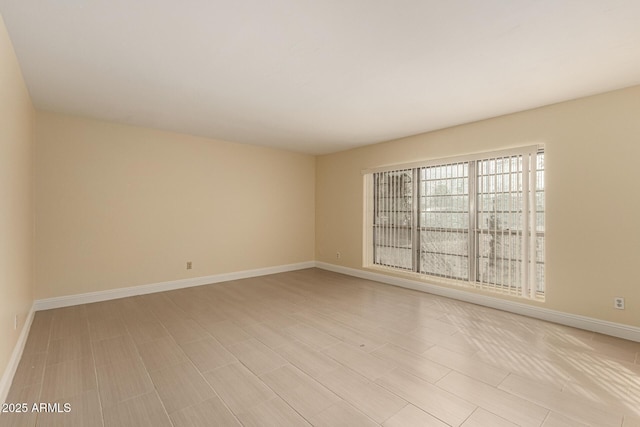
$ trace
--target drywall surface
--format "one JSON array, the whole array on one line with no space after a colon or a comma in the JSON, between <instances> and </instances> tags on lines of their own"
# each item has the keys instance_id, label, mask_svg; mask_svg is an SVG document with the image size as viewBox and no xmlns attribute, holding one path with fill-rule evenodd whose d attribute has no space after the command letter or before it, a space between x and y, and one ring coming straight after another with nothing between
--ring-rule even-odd
<instances>
[{"instance_id":1,"label":"drywall surface","mask_svg":"<svg viewBox=\"0 0 640 427\"><path fill-rule=\"evenodd\" d=\"M363 169L535 144L545 144L546 201L546 301L540 304L547 308L640 327L640 279L638 273L640 258L640 166L640 86L630 88L514 114L329 155L319 156L316 162L316 260L358 269L363 269ZM615 296L626 297L626 310L615 310L612 303ZM339 250L341 259L335 258Z\"/></svg>"},{"instance_id":2,"label":"drywall surface","mask_svg":"<svg viewBox=\"0 0 640 427\"><path fill-rule=\"evenodd\" d=\"M4 372L6 368L32 304L32 251L33 229L32 202L32 134L34 111L21 71L3 21L0 15L0 372ZM17 329L14 325L16 314L18 318Z\"/></svg>"},{"instance_id":3,"label":"drywall surface","mask_svg":"<svg viewBox=\"0 0 640 427\"><path fill-rule=\"evenodd\" d=\"M313 156L278 150L117 124L54 113L37 111L35 140L36 266L35 297L39 299L70 295L309 261L314 258L314 201L315 161ZM187 261L192 262L193 269L186 270Z\"/></svg>"}]
</instances>

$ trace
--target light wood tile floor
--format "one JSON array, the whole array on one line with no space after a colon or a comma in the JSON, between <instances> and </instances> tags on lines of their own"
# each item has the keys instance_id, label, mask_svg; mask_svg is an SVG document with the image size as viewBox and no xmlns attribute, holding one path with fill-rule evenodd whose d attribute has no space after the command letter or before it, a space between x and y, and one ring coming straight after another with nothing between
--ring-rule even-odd
<instances>
[{"instance_id":1,"label":"light wood tile floor","mask_svg":"<svg viewBox=\"0 0 640 427\"><path fill-rule=\"evenodd\" d=\"M0 414L0 426L271 426L304 425L331 426L583 426L640 426L640 344L431 295L316 269L299 271L40 312L36 314L7 402L32 404L36 402L71 404L71 413Z\"/></svg>"}]
</instances>

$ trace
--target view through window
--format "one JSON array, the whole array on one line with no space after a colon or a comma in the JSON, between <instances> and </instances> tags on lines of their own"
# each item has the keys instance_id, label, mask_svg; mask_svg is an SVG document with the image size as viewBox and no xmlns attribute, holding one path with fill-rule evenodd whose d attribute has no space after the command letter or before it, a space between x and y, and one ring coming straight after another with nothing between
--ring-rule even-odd
<instances>
[{"instance_id":1,"label":"view through window","mask_svg":"<svg viewBox=\"0 0 640 427\"><path fill-rule=\"evenodd\" d=\"M370 264L462 282L477 287L529 297L543 296L544 292L544 243L545 235L544 212L544 152L534 147L523 149L430 163L420 166L379 171L370 174L372 192L369 196L372 214L369 241L371 252Z\"/></svg>"}]
</instances>

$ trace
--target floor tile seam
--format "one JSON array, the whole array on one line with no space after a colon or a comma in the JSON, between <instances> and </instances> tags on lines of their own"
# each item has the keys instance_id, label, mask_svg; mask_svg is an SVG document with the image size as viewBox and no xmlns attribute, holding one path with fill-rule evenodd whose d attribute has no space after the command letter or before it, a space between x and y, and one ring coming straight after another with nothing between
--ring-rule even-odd
<instances>
[{"instance_id":1,"label":"floor tile seam","mask_svg":"<svg viewBox=\"0 0 640 427\"><path fill-rule=\"evenodd\" d=\"M125 324L125 328L127 331L127 333L104 339L90 342L90 346L92 354L94 361L94 365L97 371L97 366L102 366L120 362L123 358L115 361L110 361L101 365L98 365L95 359L95 353L93 343L96 343L110 339L117 338L121 336L128 337L133 345L135 352L134 358L141 360L144 366L144 361L140 353L138 344L130 333L127 328L126 323ZM127 357L124 359L130 359L133 357Z\"/></svg>"},{"instance_id":2,"label":"floor tile seam","mask_svg":"<svg viewBox=\"0 0 640 427\"><path fill-rule=\"evenodd\" d=\"M240 425L244 425L242 424L239 419L236 415L227 404L222 397L211 383L207 379L204 372L201 372L193 362L189 356L185 353L188 363L193 367L200 377L208 387L212 390L214 394L220 401L224 406L233 416L237 420ZM209 399L205 399L201 401L193 404L185 408L180 409L182 410L200 404ZM223 366L227 366L227 364ZM154 385L155 388L155 382Z\"/></svg>"},{"instance_id":3,"label":"floor tile seam","mask_svg":"<svg viewBox=\"0 0 640 427\"><path fill-rule=\"evenodd\" d=\"M558 409L549 408L547 405L528 396L518 393L514 393L503 388L503 384L502 383L498 389L511 395L517 397L547 410L551 412L555 412L566 417L578 422L582 423L582 421L578 420L574 414L566 411L564 406L558 410ZM621 421L624 416L608 411L604 405L597 404L592 401L591 404L595 405L595 409L607 415L616 417L620 415ZM533 382L538 386L545 388L548 385L542 384L533 379L524 378L516 373L513 374L513 376ZM578 404L583 404L579 401L584 399L572 393L568 393L564 396L572 400L578 400ZM559 390L560 393L565 393L562 390Z\"/></svg>"},{"instance_id":4,"label":"floor tile seam","mask_svg":"<svg viewBox=\"0 0 640 427\"><path fill-rule=\"evenodd\" d=\"M345 403L364 415L370 420L376 424L381 424L376 422L372 419L366 414L357 408L349 402L343 398L334 391L320 382L320 381L303 371L299 368L289 362L287 363L292 367L298 370L311 379L317 385L333 395L340 401ZM314 425L312 420L307 418L302 414L295 409L285 398L261 378L256 375L257 378L264 384L277 396L281 399L290 407L311 425ZM312 417L316 416L327 409L328 407L314 413ZM265 375L278 369L280 369L283 367L279 367L261 375ZM298 387L294 387L294 391L303 386L299 385Z\"/></svg>"},{"instance_id":5,"label":"floor tile seam","mask_svg":"<svg viewBox=\"0 0 640 427\"><path fill-rule=\"evenodd\" d=\"M155 383L151 377L150 373L144 361L140 355L136 345L136 351L138 354L138 359L144 369L145 374L148 381L152 386L154 392L164 411L164 413L172 426L174 426L173 422L170 417L169 413L167 409L159 395L158 389ZM113 405L114 407L126 401L131 400L149 393L149 390L139 394L123 400ZM103 413L103 424L104 422L104 411Z\"/></svg>"},{"instance_id":6,"label":"floor tile seam","mask_svg":"<svg viewBox=\"0 0 640 427\"><path fill-rule=\"evenodd\" d=\"M540 403L527 398L518 394L513 393L498 386L494 386L489 384L482 383L500 391L534 406L542 410L546 411L545 417L542 420L540 425L544 425L544 422L549 415L552 411L552 409ZM435 384L437 386L442 390L443 390L454 395L458 398L477 406L490 413L496 416L504 419L512 423L517 423L515 420L507 418L494 412L494 411L487 408L481 404L472 402L462 397L451 391L446 390L442 388ZM476 380L475 379L464 374L458 372L459 375L462 375L472 380ZM500 384L502 384L511 374L518 376L517 374L509 373L509 375L502 380ZM439 380L440 381L444 379L444 377Z\"/></svg>"},{"instance_id":7,"label":"floor tile seam","mask_svg":"<svg viewBox=\"0 0 640 427\"><path fill-rule=\"evenodd\" d=\"M353 372L370 382L375 383L375 380L385 375L393 370L401 367L401 366L382 358L368 352L362 352L382 362L392 363L395 366L380 376L373 379L368 378L358 372L353 368L325 352L330 349L330 348L341 344L350 345L350 344L345 342L341 342L328 347L322 349L318 351L318 352L331 359L343 367L348 369ZM358 348L354 348L354 350L358 351Z\"/></svg>"},{"instance_id":8,"label":"floor tile seam","mask_svg":"<svg viewBox=\"0 0 640 427\"><path fill-rule=\"evenodd\" d=\"M607 401L603 401L601 396L597 395L599 400L595 400L589 396L579 394L567 388L571 384L569 380L560 391L569 397L575 399L586 400L597 406L600 409L607 412L607 408L614 406L617 412L623 413L623 416L629 414L627 404L634 402L623 401L619 398L611 397ZM587 389L589 388L585 384L572 383L578 386ZM640 417L640 410L634 414L628 416L633 416ZM637 405L633 407L637 407Z\"/></svg>"},{"instance_id":9,"label":"floor tile seam","mask_svg":"<svg viewBox=\"0 0 640 427\"><path fill-rule=\"evenodd\" d=\"M355 376L359 377L359 379L365 382L370 385L381 388L386 392L398 396L402 400L410 404L406 399L400 396L378 383L377 380L383 377L383 375L375 380L371 380L349 367L344 365L340 364L342 366L338 368L321 375L323 376L336 371L340 369L345 369ZM400 368L395 368L384 375L386 375L390 372L396 369L402 369ZM418 379L420 377L414 376L416 375L410 374ZM325 388L329 388L327 385Z\"/></svg>"},{"instance_id":10,"label":"floor tile seam","mask_svg":"<svg viewBox=\"0 0 640 427\"><path fill-rule=\"evenodd\" d=\"M451 369L444 375L434 382L429 381L417 375L412 372L401 367L399 367L394 370L400 371L405 374L410 376L420 381L423 381L435 387L439 390L444 393L453 395L457 398L465 402L475 406L481 406L460 396L441 387L438 383L444 380L448 375L454 374L465 375ZM376 384L377 384L386 389L387 388L379 384L376 379ZM467 377L471 379L473 378ZM379 378L382 379L383 377Z\"/></svg>"},{"instance_id":11,"label":"floor tile seam","mask_svg":"<svg viewBox=\"0 0 640 427\"><path fill-rule=\"evenodd\" d=\"M284 346L288 344L282 344L278 346L274 347L272 347L266 343L267 342L261 340L260 337L255 335L243 328L244 333L245 332L253 338L271 350L275 352L276 349ZM262 321L260 324L264 324Z\"/></svg>"},{"instance_id":12,"label":"floor tile seam","mask_svg":"<svg viewBox=\"0 0 640 427\"><path fill-rule=\"evenodd\" d=\"M93 372L96 385L96 393L98 401L98 405L100 413L100 419L103 426L105 425L104 410L102 401L102 397L100 391L100 383L98 377L97 370L97 366L95 358L94 350L92 345L90 345L90 349L91 357L93 364Z\"/></svg>"},{"instance_id":13,"label":"floor tile seam","mask_svg":"<svg viewBox=\"0 0 640 427\"><path fill-rule=\"evenodd\" d=\"M451 425L448 422L440 418L423 408L417 403L407 399L399 394L393 390L389 389L383 385L378 383L378 380L383 378L384 376L375 381L372 382L382 388L389 393L401 399L407 403L406 407L409 403L422 411L437 419L447 425ZM467 403L475 407L473 411L469 415L476 411L479 406L460 397L455 396ZM400 368L395 368L418 379L425 381L427 381L410 373ZM435 384L431 383L430 384L435 386ZM385 422L390 418L389 416ZM463 421L459 424L462 425Z\"/></svg>"},{"instance_id":14,"label":"floor tile seam","mask_svg":"<svg viewBox=\"0 0 640 427\"><path fill-rule=\"evenodd\" d=\"M451 366L434 360L423 354L420 355L433 363L434 363L440 366L456 372L459 374L464 375L478 381L483 383L492 387L498 387L501 383L505 381L507 377L511 374L510 370L501 369L505 372L504 376L497 384L493 384L479 378L469 376L467 373L463 372L456 367ZM482 361L476 360L472 360L486 366L487 368L494 369L500 369L499 367L492 365ZM471 358L474 356L468 356Z\"/></svg>"}]
</instances>

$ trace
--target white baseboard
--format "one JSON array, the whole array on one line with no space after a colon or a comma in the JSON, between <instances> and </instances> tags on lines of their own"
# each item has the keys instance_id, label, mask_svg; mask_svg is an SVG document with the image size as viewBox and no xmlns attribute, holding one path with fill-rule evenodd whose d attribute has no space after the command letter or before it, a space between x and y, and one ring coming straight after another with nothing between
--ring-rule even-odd
<instances>
[{"instance_id":1,"label":"white baseboard","mask_svg":"<svg viewBox=\"0 0 640 427\"><path fill-rule=\"evenodd\" d=\"M636 327L553 310L489 296L482 295L414 280L389 276L378 273L350 268L322 262L315 262L316 267L327 270L392 285L421 291L506 311L556 323L630 340L640 342L640 328Z\"/></svg>"},{"instance_id":2,"label":"white baseboard","mask_svg":"<svg viewBox=\"0 0 640 427\"><path fill-rule=\"evenodd\" d=\"M26 318L24 324L8 363L0 380L0 404L5 403L7 397L20 361L27 339L33 319L35 310L33 304Z\"/></svg>"},{"instance_id":3,"label":"white baseboard","mask_svg":"<svg viewBox=\"0 0 640 427\"><path fill-rule=\"evenodd\" d=\"M34 305L35 311L51 309L96 302L166 291L209 284L254 277L285 272L298 270L315 267L315 261L306 262L228 273L169 281L137 286L66 296L35 300Z\"/></svg>"},{"instance_id":4,"label":"white baseboard","mask_svg":"<svg viewBox=\"0 0 640 427\"><path fill-rule=\"evenodd\" d=\"M640 342L640 328L636 327L558 311L494 297L409 279L394 277L370 271L355 269L317 261L310 261L300 263L206 276L96 292L37 300L34 303L32 311L37 311L102 301L209 284L292 271L315 267L344 274L447 297L569 326ZM26 339L28 329L21 334ZM6 373L1 381L5 381Z\"/></svg>"}]
</instances>

